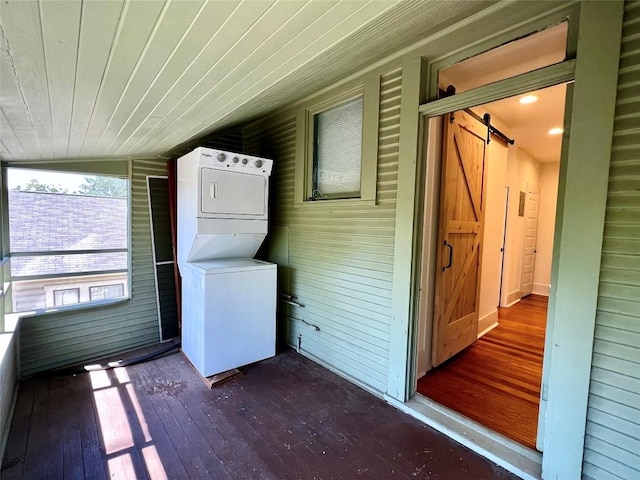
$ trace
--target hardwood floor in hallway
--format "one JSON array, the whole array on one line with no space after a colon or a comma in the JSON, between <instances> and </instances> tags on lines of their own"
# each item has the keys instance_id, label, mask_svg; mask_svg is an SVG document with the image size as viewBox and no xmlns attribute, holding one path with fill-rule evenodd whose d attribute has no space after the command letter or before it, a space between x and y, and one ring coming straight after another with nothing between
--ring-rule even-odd
<instances>
[{"instance_id":1,"label":"hardwood floor in hallway","mask_svg":"<svg viewBox=\"0 0 640 480\"><path fill-rule=\"evenodd\" d=\"M529 295L512 307L499 309L499 325L472 345L420 379L417 390L421 394L506 436L531 448L535 448L548 298L537 295Z\"/></svg>"}]
</instances>

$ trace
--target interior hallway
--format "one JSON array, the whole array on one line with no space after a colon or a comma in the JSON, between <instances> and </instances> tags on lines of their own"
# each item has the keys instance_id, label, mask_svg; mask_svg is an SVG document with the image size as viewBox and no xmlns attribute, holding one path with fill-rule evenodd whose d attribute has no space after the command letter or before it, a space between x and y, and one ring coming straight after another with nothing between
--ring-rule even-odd
<instances>
[{"instance_id":1,"label":"interior hallway","mask_svg":"<svg viewBox=\"0 0 640 480\"><path fill-rule=\"evenodd\" d=\"M53 478L87 479L150 478L154 480L199 478L204 479L320 479L324 478L405 479L428 478L451 479L516 479L510 473L318 365L290 350L271 359L243 368L246 375L210 390L180 352L145 363L118 369L73 375L49 375L22 381L0 476L5 480Z\"/></svg>"},{"instance_id":2,"label":"interior hallway","mask_svg":"<svg viewBox=\"0 0 640 480\"><path fill-rule=\"evenodd\" d=\"M418 392L449 408L531 448L535 449L548 297L531 294L510 308L499 308L499 325L472 345L439 367L429 372L418 381Z\"/></svg>"}]
</instances>

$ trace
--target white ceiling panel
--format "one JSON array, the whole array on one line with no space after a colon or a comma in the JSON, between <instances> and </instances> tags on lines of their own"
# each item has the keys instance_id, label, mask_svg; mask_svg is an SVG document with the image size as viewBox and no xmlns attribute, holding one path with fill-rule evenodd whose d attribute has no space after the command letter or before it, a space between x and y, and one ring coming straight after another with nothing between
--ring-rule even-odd
<instances>
[{"instance_id":1,"label":"white ceiling panel","mask_svg":"<svg viewBox=\"0 0 640 480\"><path fill-rule=\"evenodd\" d=\"M436 28L487 7L490 3L451 0L447 1L349 0L274 1L264 0L152 0L32 1L10 0L0 4L1 49L0 92L0 159L9 160L122 157L164 154L191 139L256 116L312 93Z\"/></svg>"},{"instance_id":2,"label":"white ceiling panel","mask_svg":"<svg viewBox=\"0 0 640 480\"><path fill-rule=\"evenodd\" d=\"M79 30L79 41L73 104L73 112L67 153L69 157L78 157L96 106L103 83L105 68L112 60L112 46L124 4L124 0L113 0L104 2L88 2L83 4L81 22Z\"/></svg>"},{"instance_id":3,"label":"white ceiling panel","mask_svg":"<svg viewBox=\"0 0 640 480\"><path fill-rule=\"evenodd\" d=\"M481 106L477 110L481 112L486 111L499 120L509 128L508 132L515 140L518 147L523 149L538 161L542 163L556 163L560 161L561 150L563 135L552 135L548 133L551 128L563 128L566 91L566 84L561 84L526 94L538 97L536 102L524 105L518 102L525 95L520 95Z\"/></svg>"},{"instance_id":4,"label":"white ceiling panel","mask_svg":"<svg viewBox=\"0 0 640 480\"><path fill-rule=\"evenodd\" d=\"M35 2L18 2L10 5L3 2L0 14L0 25L2 25L2 61L0 75L0 97L2 101L2 111L8 123L13 128L13 132L22 144L23 155L38 158L45 154L54 155L49 89L48 85L40 17L39 4ZM4 144L5 133L3 128L1 136Z\"/></svg>"}]
</instances>

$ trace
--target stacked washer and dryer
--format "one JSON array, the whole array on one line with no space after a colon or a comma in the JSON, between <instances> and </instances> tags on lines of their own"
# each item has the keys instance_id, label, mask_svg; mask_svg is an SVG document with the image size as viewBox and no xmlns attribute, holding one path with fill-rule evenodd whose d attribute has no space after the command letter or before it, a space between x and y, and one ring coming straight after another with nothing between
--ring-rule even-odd
<instances>
[{"instance_id":1,"label":"stacked washer and dryer","mask_svg":"<svg viewBox=\"0 0 640 480\"><path fill-rule=\"evenodd\" d=\"M277 265L253 259L268 232L268 186L273 160L200 147L177 160L177 255L182 281L182 351L203 377L207 377L274 356L276 340Z\"/></svg>"}]
</instances>

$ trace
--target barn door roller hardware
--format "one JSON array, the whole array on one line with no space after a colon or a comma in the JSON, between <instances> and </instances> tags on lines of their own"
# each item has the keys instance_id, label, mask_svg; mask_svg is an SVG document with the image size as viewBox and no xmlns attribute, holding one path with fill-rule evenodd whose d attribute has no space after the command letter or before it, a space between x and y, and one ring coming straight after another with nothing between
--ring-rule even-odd
<instances>
[{"instance_id":1,"label":"barn door roller hardware","mask_svg":"<svg viewBox=\"0 0 640 480\"><path fill-rule=\"evenodd\" d=\"M493 134L500 138L508 144L514 145L515 140L508 137L498 129L491 125L491 116L489 113L485 113L482 119L478 118L475 113L468 109L466 109L467 113L471 113L473 117L481 121L486 125L488 129L487 140L487 144L491 143L490 142L490 138L491 134Z\"/></svg>"},{"instance_id":2,"label":"barn door roller hardware","mask_svg":"<svg viewBox=\"0 0 640 480\"><path fill-rule=\"evenodd\" d=\"M491 125L491 115L486 112L482 118L469 108L465 108L464 111L471 116L471 117L487 126L487 138L486 143L489 144L491 140L491 134L495 135L510 145L514 145L515 140L508 137L498 129ZM450 122L453 123L455 117L452 113L450 116Z\"/></svg>"},{"instance_id":3,"label":"barn door roller hardware","mask_svg":"<svg viewBox=\"0 0 640 480\"><path fill-rule=\"evenodd\" d=\"M471 117L487 126L487 144L489 144L491 140L491 134L495 135L507 143L514 146L515 140L511 139L498 129L491 125L491 115L486 112L482 118L469 108L465 108L464 111L471 116ZM440 96L443 97L450 96L455 94L455 88L453 85L449 85L446 91L440 90ZM453 123L454 119L454 115L450 114L450 122Z\"/></svg>"}]
</instances>

